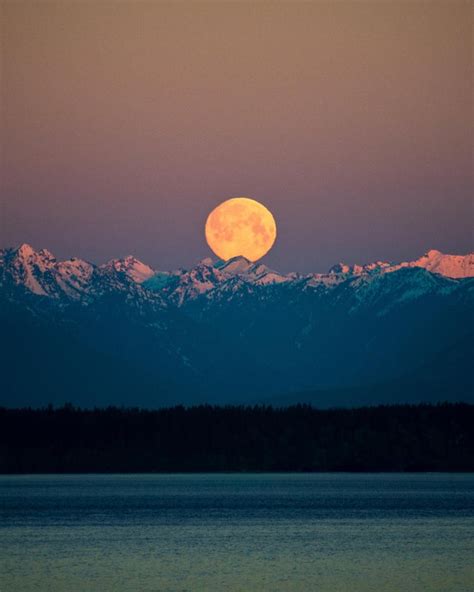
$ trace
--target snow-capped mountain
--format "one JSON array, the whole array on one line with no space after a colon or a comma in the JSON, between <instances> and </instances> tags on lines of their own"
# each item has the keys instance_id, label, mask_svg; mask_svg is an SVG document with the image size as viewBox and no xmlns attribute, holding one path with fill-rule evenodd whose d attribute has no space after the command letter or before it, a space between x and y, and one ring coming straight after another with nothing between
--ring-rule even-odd
<instances>
[{"instance_id":1,"label":"snow-capped mountain","mask_svg":"<svg viewBox=\"0 0 474 592\"><path fill-rule=\"evenodd\" d=\"M236 257L225 262L221 261L214 262L208 257L189 270L157 271L130 255L122 259L113 259L104 264L98 266L78 258L60 261L46 249L36 251L26 243L17 248L0 250L0 283L5 284L12 283L40 296L78 300L99 293L104 289L118 289L126 286L139 285L149 292L160 293L176 304L181 305L200 296L230 283L234 290L244 285L262 286L289 283L305 286L334 286L351 276L375 275L379 273L391 273L406 268L423 268L430 272L450 278L466 278L474 276L474 254L460 255L448 255L432 249L417 260L399 263L380 261L362 265L340 263L332 267L327 274L316 273L303 275L295 273L281 274L260 263L253 263L243 257Z\"/></svg>"},{"instance_id":2,"label":"snow-capped mountain","mask_svg":"<svg viewBox=\"0 0 474 592\"><path fill-rule=\"evenodd\" d=\"M110 272L115 272L124 276L134 282L140 284L149 279L155 274L153 269L132 256L128 256L123 259L113 259L100 267L100 269Z\"/></svg>"},{"instance_id":3,"label":"snow-capped mountain","mask_svg":"<svg viewBox=\"0 0 474 592\"><path fill-rule=\"evenodd\" d=\"M88 291L95 271L95 266L85 261L78 259L72 259L58 262L52 253L45 249L36 252L29 244L22 244L19 248L0 251L0 280L3 285L14 284L22 287L36 295L57 298L64 296L74 300L79 298Z\"/></svg>"},{"instance_id":4,"label":"snow-capped mountain","mask_svg":"<svg viewBox=\"0 0 474 592\"><path fill-rule=\"evenodd\" d=\"M414 261L397 263L379 261L364 265L339 264L326 273L282 274L241 257L215 263L208 257L189 270L157 271L131 256L98 265L76 258L60 261L46 249L36 251L26 243L18 248L0 250L0 328L3 337L2 374L6 387L0 403L40 404L68 400L81 404L118 403L153 406L181 402L265 401L273 396L310 391L333 393L357 387L357 404L366 385L382 384L381 388L369 391L381 400L466 399L472 397L472 374L468 368L472 354L474 282L473 255L444 255L435 250ZM317 395L314 402L323 405L337 404L337 396Z\"/></svg>"},{"instance_id":5,"label":"snow-capped mountain","mask_svg":"<svg viewBox=\"0 0 474 592\"><path fill-rule=\"evenodd\" d=\"M341 273L353 275L359 275L376 271L384 271L388 270L391 266L390 262L380 261L374 262L362 265L357 264L351 265L341 262L337 264L330 268L329 273L332 274L339 274Z\"/></svg>"},{"instance_id":6,"label":"snow-capped mountain","mask_svg":"<svg viewBox=\"0 0 474 592\"><path fill-rule=\"evenodd\" d=\"M225 262L219 261L215 263L209 258L204 259L195 267L190 270L184 270L172 272L158 272L144 282L143 286L151 291L163 293L172 303L181 306L206 294L215 296L214 292L223 289L227 292L231 288L233 292L247 285L262 286L290 281L292 277L283 275L271 270L261 263L253 263L244 257L235 257Z\"/></svg>"},{"instance_id":7,"label":"snow-capped mountain","mask_svg":"<svg viewBox=\"0 0 474 592\"><path fill-rule=\"evenodd\" d=\"M410 262L404 262L391 267L392 271L404 267L421 267L431 272L440 274L447 277L454 278L464 278L474 276L474 253L463 255L456 255L444 254L436 250L430 250L417 260Z\"/></svg>"},{"instance_id":8,"label":"snow-capped mountain","mask_svg":"<svg viewBox=\"0 0 474 592\"><path fill-rule=\"evenodd\" d=\"M444 254L436 250L430 250L418 259L413 261L397 263L392 263L385 261L378 261L363 265L340 263L334 266L330 269L330 273L338 274L342 273L352 275L360 275L370 273L375 271L382 272L392 272L402 268L411 267L409 268L418 267L423 268L431 272L452 278L465 278L474 276L474 253L463 255L458 255Z\"/></svg>"},{"instance_id":9,"label":"snow-capped mountain","mask_svg":"<svg viewBox=\"0 0 474 592\"><path fill-rule=\"evenodd\" d=\"M0 251L0 287L16 286L25 289L35 295L53 298L63 303L69 301L88 301L105 291L131 289L135 289L146 280L156 273L148 266L131 256L121 259L114 259L100 266L75 257L67 260L58 261L52 253L45 249L36 252L29 244L23 244L15 249L5 249Z\"/></svg>"}]
</instances>

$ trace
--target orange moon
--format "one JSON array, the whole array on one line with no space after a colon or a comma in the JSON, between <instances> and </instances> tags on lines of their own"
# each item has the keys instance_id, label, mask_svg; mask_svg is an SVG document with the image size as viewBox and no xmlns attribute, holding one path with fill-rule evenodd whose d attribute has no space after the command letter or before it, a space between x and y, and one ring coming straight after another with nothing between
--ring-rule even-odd
<instances>
[{"instance_id":1,"label":"orange moon","mask_svg":"<svg viewBox=\"0 0 474 592\"><path fill-rule=\"evenodd\" d=\"M207 242L212 251L222 260L227 260L237 256L242 256L252 261L256 261L265 255L272 247L276 238L276 224L273 215L267 208L257 201L246 197L236 197L224 201L211 211L207 219L205 227L205 234Z\"/></svg>"}]
</instances>

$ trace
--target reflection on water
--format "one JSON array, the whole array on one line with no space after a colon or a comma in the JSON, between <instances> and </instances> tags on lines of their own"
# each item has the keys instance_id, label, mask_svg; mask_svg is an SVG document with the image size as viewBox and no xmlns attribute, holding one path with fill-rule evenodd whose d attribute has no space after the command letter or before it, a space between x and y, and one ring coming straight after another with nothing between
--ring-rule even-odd
<instances>
[{"instance_id":1,"label":"reflection on water","mask_svg":"<svg viewBox=\"0 0 474 592\"><path fill-rule=\"evenodd\" d=\"M112 591L162 592L236 591L401 592L474 592L474 475L400 474L297 474L243 475L124 475L0 476L0 592L61 591L67 592Z\"/></svg>"}]
</instances>

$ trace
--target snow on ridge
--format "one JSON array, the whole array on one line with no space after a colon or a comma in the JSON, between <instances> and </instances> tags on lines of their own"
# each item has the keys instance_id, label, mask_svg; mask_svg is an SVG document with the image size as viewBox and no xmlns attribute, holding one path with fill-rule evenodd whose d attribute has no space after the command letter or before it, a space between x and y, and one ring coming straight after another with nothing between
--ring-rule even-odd
<instances>
[{"instance_id":1,"label":"snow on ridge","mask_svg":"<svg viewBox=\"0 0 474 592\"><path fill-rule=\"evenodd\" d=\"M430 250L417 260L409 262L403 262L397 265L392 266L390 271L406 267L421 267L428 271L452 278L461 278L474 277L474 253L470 253L465 255L461 255L445 254L437 250Z\"/></svg>"},{"instance_id":2,"label":"snow on ridge","mask_svg":"<svg viewBox=\"0 0 474 592\"><path fill-rule=\"evenodd\" d=\"M258 285L267 285L289 281L290 278L275 271L270 269L265 265L261 263L251 261L242 256L238 256L233 258L222 264L220 263L217 264L220 271L230 276L231 277L236 275L239 276L245 280L252 282Z\"/></svg>"},{"instance_id":3,"label":"snow on ridge","mask_svg":"<svg viewBox=\"0 0 474 592\"><path fill-rule=\"evenodd\" d=\"M27 258L36 255L36 251L27 243L22 243L19 247L13 250L17 255L18 256L22 258Z\"/></svg>"},{"instance_id":4,"label":"snow on ridge","mask_svg":"<svg viewBox=\"0 0 474 592\"><path fill-rule=\"evenodd\" d=\"M130 279L136 283L141 284L155 275L155 271L151 267L137 259L134 256L130 255L121 259L120 258L112 259L100 267L100 269L109 270L113 270L119 273L123 273Z\"/></svg>"},{"instance_id":5,"label":"snow on ridge","mask_svg":"<svg viewBox=\"0 0 474 592\"><path fill-rule=\"evenodd\" d=\"M55 260L49 251L43 250L37 253L28 243L23 243L18 248L7 251L7 257L10 274L13 278L16 284L23 284L28 290L37 295L45 296L50 294L51 290L48 289L48 283L44 281L44 276L50 272L54 265Z\"/></svg>"},{"instance_id":6,"label":"snow on ridge","mask_svg":"<svg viewBox=\"0 0 474 592\"><path fill-rule=\"evenodd\" d=\"M202 259L201 260L199 263L200 265L204 265L210 267L215 266L211 257L206 257Z\"/></svg>"},{"instance_id":7,"label":"snow on ridge","mask_svg":"<svg viewBox=\"0 0 474 592\"><path fill-rule=\"evenodd\" d=\"M357 276L373 272L392 272L404 268L408 268L418 267L423 268L432 273L436 273L449 278L465 278L474 276L474 253L470 253L465 255L457 255L445 254L437 250L430 250L417 260L398 263L391 263L384 261L377 261L363 265L354 264L350 265L342 262L334 266L329 270L329 274L345 274Z\"/></svg>"},{"instance_id":8,"label":"snow on ridge","mask_svg":"<svg viewBox=\"0 0 474 592\"><path fill-rule=\"evenodd\" d=\"M88 289L90 280L95 269L94 265L82 260L74 258L59 262L52 253L46 249L36 250L26 243L24 243L15 249L7 249L3 251L3 275L9 277L16 285L22 285L34 294L58 299L62 294L74 299L80 298L82 293Z\"/></svg>"},{"instance_id":9,"label":"snow on ridge","mask_svg":"<svg viewBox=\"0 0 474 592\"><path fill-rule=\"evenodd\" d=\"M361 275L365 273L369 273L373 271L382 270L388 269L391 264L385 261L376 261L367 264L361 265L357 264L351 265L341 262L331 267L328 273L331 274L340 274Z\"/></svg>"},{"instance_id":10,"label":"snow on ridge","mask_svg":"<svg viewBox=\"0 0 474 592\"><path fill-rule=\"evenodd\" d=\"M138 290L143 297L155 298L150 292L160 293L163 298L180 305L186 301L207 295L213 298L219 293L224 296L229 290L233 293L237 291L286 283L300 288L329 289L353 277L368 281L405 268L422 268L431 274L434 280L438 275L454 279L474 277L474 253L466 255L449 255L433 249L412 262L393 263L378 261L364 265L350 265L343 263L333 266L328 274L300 274L296 273L280 274L260 262L252 262L243 257L236 257L227 261L214 262L208 257L200 261L195 267L168 272L156 271L131 255L120 259L113 259L99 266L77 258L60 261L47 249L36 250L25 242L17 248L0 250L0 281L10 281L23 286L32 293L53 298L87 301L107 290L125 290L136 296Z\"/></svg>"},{"instance_id":11,"label":"snow on ridge","mask_svg":"<svg viewBox=\"0 0 474 592\"><path fill-rule=\"evenodd\" d=\"M219 266L220 271L226 273L234 273L241 274L246 272L253 266L253 262L242 256L238 256L230 259Z\"/></svg>"}]
</instances>

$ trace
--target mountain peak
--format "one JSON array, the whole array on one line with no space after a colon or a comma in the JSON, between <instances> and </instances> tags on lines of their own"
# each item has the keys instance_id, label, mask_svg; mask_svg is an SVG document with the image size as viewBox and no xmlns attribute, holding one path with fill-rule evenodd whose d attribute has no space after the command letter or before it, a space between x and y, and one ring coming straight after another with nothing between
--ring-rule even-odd
<instances>
[{"instance_id":1,"label":"mountain peak","mask_svg":"<svg viewBox=\"0 0 474 592\"><path fill-rule=\"evenodd\" d=\"M438 250L434 249L431 249L425 253L424 257L427 257L431 259L440 255L443 255L443 253Z\"/></svg>"},{"instance_id":2,"label":"mountain peak","mask_svg":"<svg viewBox=\"0 0 474 592\"><path fill-rule=\"evenodd\" d=\"M351 265L342 262L330 268L329 274L350 274L356 276L366 274L372 272L392 272L404 267L418 267L423 268L430 272L440 274L452 278L462 278L474 276L474 253L463 255L455 255L445 254L438 250L434 249L430 249L421 257L413 261L408 261L400 263L391 263L384 261L377 261L362 265L355 264Z\"/></svg>"},{"instance_id":3,"label":"mountain peak","mask_svg":"<svg viewBox=\"0 0 474 592\"><path fill-rule=\"evenodd\" d=\"M51 261L56 261L56 257L47 249L43 248L38 253L40 256Z\"/></svg>"},{"instance_id":4,"label":"mountain peak","mask_svg":"<svg viewBox=\"0 0 474 592\"><path fill-rule=\"evenodd\" d=\"M123 258L115 258L108 261L105 265L101 266L102 268L116 271L125 275L134 282L140 284L152 277L155 273L151 267L131 255L129 255Z\"/></svg>"},{"instance_id":5,"label":"mountain peak","mask_svg":"<svg viewBox=\"0 0 474 592\"><path fill-rule=\"evenodd\" d=\"M421 267L433 273L437 273L452 278L457 278L470 277L474 276L474 253L470 253L465 255L460 255L446 254L434 249L431 249L418 259L414 261L401 263L398 267Z\"/></svg>"},{"instance_id":6,"label":"mountain peak","mask_svg":"<svg viewBox=\"0 0 474 592\"><path fill-rule=\"evenodd\" d=\"M43 248L39 251L36 251L30 244L26 243L22 243L20 246L13 250L13 256L18 259L23 261L30 260L34 260L39 263L41 261L50 263L56 261L56 257L47 249Z\"/></svg>"},{"instance_id":7,"label":"mountain peak","mask_svg":"<svg viewBox=\"0 0 474 592\"><path fill-rule=\"evenodd\" d=\"M27 258L32 256L36 254L36 251L27 243L22 243L15 251L16 255L22 258Z\"/></svg>"},{"instance_id":8,"label":"mountain peak","mask_svg":"<svg viewBox=\"0 0 474 592\"><path fill-rule=\"evenodd\" d=\"M199 265L203 265L209 267L213 267L214 265L214 263L211 257L205 257L199 261Z\"/></svg>"},{"instance_id":9,"label":"mountain peak","mask_svg":"<svg viewBox=\"0 0 474 592\"><path fill-rule=\"evenodd\" d=\"M243 256L236 256L224 262L224 264L219 267L220 271L227 273L232 273L239 274L246 273L252 267L253 263L249 260Z\"/></svg>"},{"instance_id":10,"label":"mountain peak","mask_svg":"<svg viewBox=\"0 0 474 592\"><path fill-rule=\"evenodd\" d=\"M330 268L328 273L333 274L343 273L347 273L351 272L352 268L351 266L343 262L339 262L339 263L334 265Z\"/></svg>"}]
</instances>

